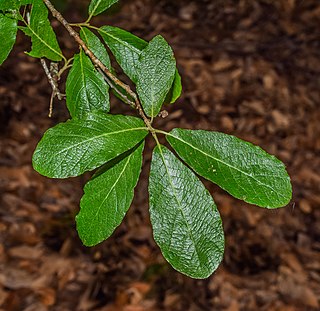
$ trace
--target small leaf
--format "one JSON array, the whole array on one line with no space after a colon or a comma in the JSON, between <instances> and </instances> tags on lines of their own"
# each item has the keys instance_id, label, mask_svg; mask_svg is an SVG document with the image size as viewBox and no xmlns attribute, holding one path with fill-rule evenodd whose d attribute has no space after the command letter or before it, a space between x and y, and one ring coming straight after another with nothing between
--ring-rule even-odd
<instances>
[{"instance_id":1,"label":"small leaf","mask_svg":"<svg viewBox=\"0 0 320 311\"><path fill-rule=\"evenodd\" d=\"M17 26L17 20L13 19L10 18L0 13L0 42L2 42L2 45L0 51L0 65L5 61L11 51L16 40Z\"/></svg>"},{"instance_id":2,"label":"small leaf","mask_svg":"<svg viewBox=\"0 0 320 311\"><path fill-rule=\"evenodd\" d=\"M48 19L48 11L44 3L40 0L32 0L32 8L30 14L30 23L25 27L19 27L25 34L31 37L32 41L32 50L27 54L33 57L40 58L45 57L53 61L60 61L63 57L62 53L59 46L54 32L52 28Z\"/></svg>"},{"instance_id":3,"label":"small leaf","mask_svg":"<svg viewBox=\"0 0 320 311\"><path fill-rule=\"evenodd\" d=\"M79 54L75 55L72 67L68 75L66 86L66 96L67 104L71 117L76 117L80 118L88 112L96 110L107 112L110 110L109 93L109 86L100 73L95 68L88 56L87 56L82 49Z\"/></svg>"},{"instance_id":4,"label":"small leaf","mask_svg":"<svg viewBox=\"0 0 320 311\"><path fill-rule=\"evenodd\" d=\"M89 6L89 12L90 16L95 16L110 8L113 5L119 1L117 0L91 0L91 2Z\"/></svg>"},{"instance_id":5,"label":"small leaf","mask_svg":"<svg viewBox=\"0 0 320 311\"><path fill-rule=\"evenodd\" d=\"M36 148L33 157L33 166L36 171L45 176L53 178L64 178L78 176L86 172L94 169L132 148L142 140L147 135L148 131L142 120L138 118L119 115L111 115L99 112L87 114L83 119L71 119L64 123L60 123L46 132Z\"/></svg>"},{"instance_id":6,"label":"small leaf","mask_svg":"<svg viewBox=\"0 0 320 311\"><path fill-rule=\"evenodd\" d=\"M110 26L104 26L99 29L100 34L110 49L116 60L123 70L128 77L135 83L137 82L137 70L139 66L139 58L142 50L147 47L148 43L147 42L132 34L131 33L119 28Z\"/></svg>"},{"instance_id":7,"label":"small leaf","mask_svg":"<svg viewBox=\"0 0 320 311\"><path fill-rule=\"evenodd\" d=\"M233 136L221 133L198 130L194 130L174 129L167 135L167 139L171 145L182 159L198 174L215 183L235 197L243 200L249 203L268 208L275 208L287 205L291 199L292 191L290 179L283 163L273 156L267 153L259 147Z\"/></svg>"},{"instance_id":8,"label":"small leaf","mask_svg":"<svg viewBox=\"0 0 320 311\"><path fill-rule=\"evenodd\" d=\"M85 246L93 246L108 238L121 223L132 202L135 187L138 181L142 164L142 159L143 143L137 148L129 152L116 163L107 163L105 168L103 168L84 186L84 195L81 200L80 204L81 208L80 213L76 216L77 228L80 237Z\"/></svg>"},{"instance_id":9,"label":"small leaf","mask_svg":"<svg viewBox=\"0 0 320 311\"><path fill-rule=\"evenodd\" d=\"M146 114L150 117L156 117L158 114L173 83L174 77L175 76L176 62L171 48L165 40L164 38L159 35L152 39L146 48L142 51L138 73L137 92L141 101L141 103Z\"/></svg>"},{"instance_id":10,"label":"small leaf","mask_svg":"<svg viewBox=\"0 0 320 311\"><path fill-rule=\"evenodd\" d=\"M110 59L105 47L97 36L87 28L86 27L82 27L80 32L80 36L87 46L100 61L110 70L111 66Z\"/></svg>"},{"instance_id":11,"label":"small leaf","mask_svg":"<svg viewBox=\"0 0 320 311\"><path fill-rule=\"evenodd\" d=\"M192 171L182 164L167 148L160 146L155 149L153 154L151 166L149 186L150 200L150 214L154 237L162 252L167 261L177 270L193 278L205 278L209 276L216 270L222 259L224 250L224 235L221 218L212 197Z\"/></svg>"}]
</instances>

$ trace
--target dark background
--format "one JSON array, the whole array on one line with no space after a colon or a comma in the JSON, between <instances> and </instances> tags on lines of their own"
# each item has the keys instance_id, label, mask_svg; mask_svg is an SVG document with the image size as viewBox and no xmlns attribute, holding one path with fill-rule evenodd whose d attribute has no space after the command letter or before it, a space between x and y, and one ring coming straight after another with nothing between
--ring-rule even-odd
<instances>
[{"instance_id":1,"label":"dark background","mask_svg":"<svg viewBox=\"0 0 320 311\"><path fill-rule=\"evenodd\" d=\"M176 272L165 262L152 238L148 212L147 180L152 143L149 139L145 153L145 163L133 204L124 221L109 240L94 248L83 248L75 230L74 217L77 213L83 186L89 175L66 180L48 180L32 170L31 157L36 144L45 130L68 117L64 102L54 101L54 118L48 119L50 88L38 60L29 58L24 52L30 48L29 40L20 33L14 50L0 70L0 310L57 311L78 310L125 311L174 310L223 310L227 311L250 310L319 310L320 284L320 109L320 4L318 0L212 1L124 0L109 13L92 20L95 25L109 24L125 28L148 40L160 32L173 47L183 81L184 92L178 103L167 108L169 115L166 119L157 121L157 127L168 130L175 127L216 130L236 135L261 146L284 161L292 178L294 197L287 207L277 210L265 210L234 199L211 183L205 183L214 197L223 218L226 240L225 258L219 269L208 280L192 280ZM70 22L85 21L88 1L55 1ZM77 51L77 46L57 22L53 20L53 25L58 32L61 46L68 56ZM128 107L113 99L112 112L128 113Z\"/></svg>"}]
</instances>

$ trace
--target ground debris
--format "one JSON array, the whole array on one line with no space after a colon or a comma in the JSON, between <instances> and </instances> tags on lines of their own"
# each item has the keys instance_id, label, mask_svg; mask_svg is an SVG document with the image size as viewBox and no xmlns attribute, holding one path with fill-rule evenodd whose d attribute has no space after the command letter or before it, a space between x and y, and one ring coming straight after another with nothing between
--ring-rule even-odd
<instances>
[{"instance_id":1,"label":"ground debris","mask_svg":"<svg viewBox=\"0 0 320 311\"><path fill-rule=\"evenodd\" d=\"M205 183L214 197L223 218L226 237L225 259L218 271L208 280L192 280L172 270L162 257L152 238L146 193L148 171L143 169L133 205L123 223L109 240L93 248L85 248L77 237L74 220L87 176L65 180L52 180L42 177L32 170L31 159L33 151L43 132L51 126L68 118L67 110L61 102L54 104L53 119L47 118L51 90L38 61L28 58L24 51L28 49L28 40L18 36L18 44L0 71L0 310L11 311L161 311L198 310L249 311L290 311L319 310L320 284L320 121L320 90L319 86L320 66L319 32L320 18L320 4L318 0L300 1L291 0L239 1L136 0L123 2L113 15L97 17L97 22L122 27L149 40L160 32L173 46L182 78L184 93L176 104L163 107L168 113L168 118L156 120L155 126L167 130L177 127L214 130L229 133L258 144L284 161L292 178L295 197L286 208L273 211L255 208L234 199L210 183ZM62 34L62 45L75 52L77 48L66 35ZM68 18L81 20L73 8L70 0L70 6L64 14ZM126 105L113 104L113 113L128 112ZM151 153L147 152L146 163L150 161Z\"/></svg>"}]
</instances>

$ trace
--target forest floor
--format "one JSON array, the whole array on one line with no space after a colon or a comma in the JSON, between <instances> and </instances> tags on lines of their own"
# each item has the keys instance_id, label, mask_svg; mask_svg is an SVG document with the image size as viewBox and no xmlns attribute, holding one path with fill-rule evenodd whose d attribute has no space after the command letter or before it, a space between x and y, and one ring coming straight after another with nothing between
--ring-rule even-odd
<instances>
[{"instance_id":1,"label":"forest floor","mask_svg":"<svg viewBox=\"0 0 320 311\"><path fill-rule=\"evenodd\" d=\"M64 103L55 101L53 118L48 118L50 88L38 60L31 59L23 53L30 46L27 38L19 34L18 43L10 57L0 69L0 311L69 311L97 311L206 310L243 311L266 310L291 311L320 309L320 60L320 4L318 0L240 1L134 0L121 2L123 6L110 15L96 18L96 25L109 24L122 27L148 40L160 32L173 47L183 81L184 93L176 104L166 108L169 112L169 117L157 121L157 127L167 130L177 127L216 130L232 134L256 144L278 157L286 164L293 183L293 200L287 207L276 210L265 210L234 199L211 183L204 182L215 199L223 219L226 241L224 262L208 280L192 280L174 271L164 260L152 237L148 211L147 179L153 142L149 139L146 146L144 167L133 204L124 221L108 241L92 248L82 246L75 229L74 217L78 211L83 186L90 175L66 180L52 180L42 177L32 169L31 158L34 149L45 130L68 117ZM78 48L55 21L53 26L58 28L62 47L69 55ZM87 2L75 1L73 7L78 7L79 11L70 8L64 13L71 22L85 20L78 15ZM123 113L129 109L113 98L112 112Z\"/></svg>"}]
</instances>

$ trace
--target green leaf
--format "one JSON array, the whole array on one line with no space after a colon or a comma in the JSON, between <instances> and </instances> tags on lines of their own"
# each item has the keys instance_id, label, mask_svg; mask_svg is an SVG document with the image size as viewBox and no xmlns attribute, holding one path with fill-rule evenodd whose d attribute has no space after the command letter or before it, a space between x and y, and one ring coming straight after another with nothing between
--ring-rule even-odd
<instances>
[{"instance_id":1,"label":"green leaf","mask_svg":"<svg viewBox=\"0 0 320 311\"><path fill-rule=\"evenodd\" d=\"M165 40L164 38L159 35L152 39L146 48L142 52L140 59L140 63L138 71L137 92L141 101L141 103L146 114L150 117L156 117L158 114L173 83L174 77L175 76L176 62L171 48Z\"/></svg>"},{"instance_id":2,"label":"green leaf","mask_svg":"<svg viewBox=\"0 0 320 311\"><path fill-rule=\"evenodd\" d=\"M139 66L139 58L142 50L147 47L148 43L147 42L132 34L131 33L119 28L110 26L104 26L99 29L100 34L110 49L116 60L123 70L128 77L135 83L137 82L137 70Z\"/></svg>"},{"instance_id":3,"label":"green leaf","mask_svg":"<svg viewBox=\"0 0 320 311\"><path fill-rule=\"evenodd\" d=\"M16 10L20 8L20 6L25 5L32 3L33 0L0 0L0 10L3 11Z\"/></svg>"},{"instance_id":4,"label":"green leaf","mask_svg":"<svg viewBox=\"0 0 320 311\"><path fill-rule=\"evenodd\" d=\"M165 102L166 103L172 104L176 102L179 97L180 97L182 92L182 88L181 77L178 71L178 69L176 69L175 75L172 87L167 95Z\"/></svg>"},{"instance_id":5,"label":"green leaf","mask_svg":"<svg viewBox=\"0 0 320 311\"><path fill-rule=\"evenodd\" d=\"M149 184L150 202L150 214L154 237L162 252L167 261L177 270L193 278L205 278L209 276L216 270L222 259L224 250L224 235L221 218L214 202L209 193L193 172L184 165L165 147L161 146L155 148L152 159Z\"/></svg>"},{"instance_id":6,"label":"green leaf","mask_svg":"<svg viewBox=\"0 0 320 311\"><path fill-rule=\"evenodd\" d=\"M19 7L23 5L33 4L32 3L36 0L15 0L17 7Z\"/></svg>"},{"instance_id":7,"label":"green leaf","mask_svg":"<svg viewBox=\"0 0 320 311\"><path fill-rule=\"evenodd\" d=\"M77 228L80 237L85 246L93 246L101 242L111 236L115 229L119 226L130 206L134 195L134 189L138 181L142 164L142 158L143 144L133 151L131 151L115 163L107 163L105 167L94 176L84 187L84 195L81 200L80 204L81 208L80 213L76 216Z\"/></svg>"},{"instance_id":8,"label":"green leaf","mask_svg":"<svg viewBox=\"0 0 320 311\"><path fill-rule=\"evenodd\" d=\"M114 4L118 2L118 0L92 0L89 6L89 11L90 17L95 16L101 13L109 8Z\"/></svg>"},{"instance_id":9,"label":"green leaf","mask_svg":"<svg viewBox=\"0 0 320 311\"><path fill-rule=\"evenodd\" d=\"M71 117L76 117L80 118L88 112L96 110L107 112L110 110L109 93L109 86L101 74L97 71L89 58L82 49L79 54L75 55L72 67L68 75L66 86L66 96L67 104Z\"/></svg>"},{"instance_id":10,"label":"green leaf","mask_svg":"<svg viewBox=\"0 0 320 311\"><path fill-rule=\"evenodd\" d=\"M233 136L221 133L197 130L173 129L167 136L168 141L182 159L197 173L207 179L215 183L235 197L243 200L249 203L268 208L275 208L287 205L291 199L292 191L290 180L283 163L273 156L267 153L259 147Z\"/></svg>"},{"instance_id":11,"label":"green leaf","mask_svg":"<svg viewBox=\"0 0 320 311\"><path fill-rule=\"evenodd\" d=\"M12 49L16 39L17 27L17 20L13 19L10 18L0 13L0 40L2 47L1 45L0 54L0 65L5 61Z\"/></svg>"},{"instance_id":12,"label":"green leaf","mask_svg":"<svg viewBox=\"0 0 320 311\"><path fill-rule=\"evenodd\" d=\"M135 83L137 83L138 77L139 59L142 51L148 46L148 42L136 36L129 32L119 28L110 26L104 26L99 29L100 36L101 35L115 57L117 62L121 67L127 76ZM173 103L180 97L182 89L181 82L181 78L177 69L176 68L175 76L172 87L168 94L166 103Z\"/></svg>"},{"instance_id":13,"label":"green leaf","mask_svg":"<svg viewBox=\"0 0 320 311\"><path fill-rule=\"evenodd\" d=\"M83 27L82 27L80 32L80 36L87 46L100 61L109 69L111 69L111 64L110 59L105 47L97 36L87 28Z\"/></svg>"},{"instance_id":14,"label":"green leaf","mask_svg":"<svg viewBox=\"0 0 320 311\"><path fill-rule=\"evenodd\" d=\"M48 19L48 11L44 3L40 0L32 0L32 8L30 14L30 23L27 23L26 27L19 27L25 34L31 37L32 41L32 50L27 54L33 57L40 58L45 57L53 61L59 61L64 58L61 51L59 46L54 32L52 28Z\"/></svg>"},{"instance_id":15,"label":"green leaf","mask_svg":"<svg viewBox=\"0 0 320 311\"><path fill-rule=\"evenodd\" d=\"M45 176L53 178L65 178L80 175L87 171L92 170L132 148L142 140L147 135L148 131L142 120L138 118L120 115L111 115L99 112L87 114L83 119L71 119L64 123L60 123L46 132L36 148L33 157L33 166L36 171Z\"/></svg>"},{"instance_id":16,"label":"green leaf","mask_svg":"<svg viewBox=\"0 0 320 311\"><path fill-rule=\"evenodd\" d=\"M18 8L19 7L18 2L19 1L13 0L1 0L0 3L0 9L1 11L14 10Z\"/></svg>"}]
</instances>

